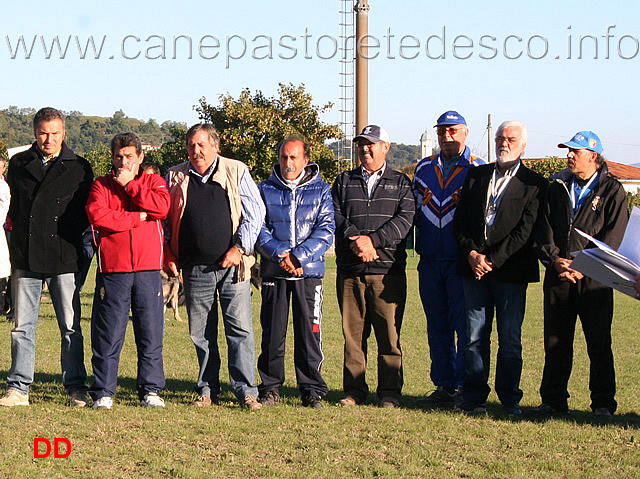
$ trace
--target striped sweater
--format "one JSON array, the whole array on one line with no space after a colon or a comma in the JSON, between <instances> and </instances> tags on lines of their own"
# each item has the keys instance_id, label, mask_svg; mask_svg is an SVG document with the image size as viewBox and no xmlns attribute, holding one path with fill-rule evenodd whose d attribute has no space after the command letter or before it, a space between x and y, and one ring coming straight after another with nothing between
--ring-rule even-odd
<instances>
[{"instance_id":1,"label":"striped sweater","mask_svg":"<svg viewBox=\"0 0 640 479\"><path fill-rule=\"evenodd\" d=\"M406 266L406 238L412 226L415 213L415 201L411 188L411 183L407 176L392 169L387 165L384 172L370 199L368 195L366 182L363 177L361 167L340 174L333 184L332 193L335 211L336 229L336 252L338 273L348 275L371 274L403 274ZM380 258L364 264L351 250L349 237L357 235L369 235Z\"/></svg>"},{"instance_id":2,"label":"striped sweater","mask_svg":"<svg viewBox=\"0 0 640 479\"><path fill-rule=\"evenodd\" d=\"M465 147L463 154L446 178L443 177L440 163L440 154L425 158L420 161L416 169L413 181L413 190L417 200L417 208L416 221L417 233L416 250L422 257L426 257L432 260L457 261L459 253L453 232L453 218L468 169L486 163L483 159L471 154L469 147Z\"/></svg>"}]
</instances>

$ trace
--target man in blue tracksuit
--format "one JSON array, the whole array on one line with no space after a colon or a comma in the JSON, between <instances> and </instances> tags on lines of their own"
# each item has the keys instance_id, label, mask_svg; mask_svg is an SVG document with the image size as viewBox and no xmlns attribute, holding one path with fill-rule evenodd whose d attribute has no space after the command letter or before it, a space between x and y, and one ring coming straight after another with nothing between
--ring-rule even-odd
<instances>
[{"instance_id":1,"label":"man in blue tracksuit","mask_svg":"<svg viewBox=\"0 0 640 479\"><path fill-rule=\"evenodd\" d=\"M464 117L455 111L447 111L439 117L435 126L441 152L419 161L412 185L417 202L416 224L418 236L416 248L421 257L418 268L420 294L426 316L431 362L431 378L437 389L428 396L417 400L417 404L423 406L452 406L456 403L457 392L464 382L464 350L466 343L466 327L462 279L455 274L459 253L453 232L453 218L465 178L469 168L486 163L483 159L472 155L465 143L469 131Z\"/></svg>"},{"instance_id":2,"label":"man in blue tracksuit","mask_svg":"<svg viewBox=\"0 0 640 479\"><path fill-rule=\"evenodd\" d=\"M266 218L258 237L258 250L261 254L262 296L261 319L262 331L262 352L258 360L258 369L263 383L259 386L260 400L263 406L272 406L280 401L279 389L285 380L284 354L290 300L292 303L294 338L294 359L297 383L301 393L303 407L322 408L322 397L329 391L320 370L324 358L321 347L321 326L323 291L322 280L325 270L325 252L331 245L335 229L333 202L329 185L321 180L318 165L309 162L309 146L295 137L284 141L279 148L279 163L275 164L270 178L258 186L266 207Z\"/></svg>"}]
</instances>

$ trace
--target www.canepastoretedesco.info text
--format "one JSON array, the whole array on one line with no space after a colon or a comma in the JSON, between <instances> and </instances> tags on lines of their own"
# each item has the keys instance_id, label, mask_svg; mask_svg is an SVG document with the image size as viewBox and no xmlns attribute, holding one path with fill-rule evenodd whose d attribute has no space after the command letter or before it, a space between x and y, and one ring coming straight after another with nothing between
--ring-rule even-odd
<instances>
[{"instance_id":1,"label":"www.canepastoretedesco.info text","mask_svg":"<svg viewBox=\"0 0 640 479\"><path fill-rule=\"evenodd\" d=\"M186 59L217 60L229 69L234 62L245 60L290 60L295 58L327 60L353 58L357 55L372 60L386 59L414 60L418 59L437 60L451 59L464 60L475 57L486 60L502 57L509 60L576 59L608 60L614 58L634 60L640 52L640 43L635 36L618 32L615 25L608 25L600 35L573 32L570 25L561 36L555 35L553 42L540 33L527 36L511 34L500 37L486 33L475 37L460 33L450 34L444 25L439 32L423 36L412 34L394 34L389 27L383 35L370 34L356 39L352 36L317 35L309 32L308 27L299 35L284 34L277 36L259 34L250 37L234 34L219 36L209 34L196 37L183 34L167 36L163 35L140 36L130 33L117 39L104 35L5 35L6 52L11 60L63 60L71 58L85 60L117 59L132 60L167 60Z\"/></svg>"}]
</instances>

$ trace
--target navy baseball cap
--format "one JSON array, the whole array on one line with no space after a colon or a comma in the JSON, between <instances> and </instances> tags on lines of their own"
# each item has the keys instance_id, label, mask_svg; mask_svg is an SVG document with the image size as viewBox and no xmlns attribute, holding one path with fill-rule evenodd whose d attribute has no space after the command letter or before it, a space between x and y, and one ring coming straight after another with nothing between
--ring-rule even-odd
<instances>
[{"instance_id":1,"label":"navy baseball cap","mask_svg":"<svg viewBox=\"0 0 640 479\"><path fill-rule=\"evenodd\" d=\"M558 144L559 149L560 148L588 149L602 155L603 147L600 139L593 131L580 131L574 135L572 139L567 142Z\"/></svg>"},{"instance_id":2,"label":"navy baseball cap","mask_svg":"<svg viewBox=\"0 0 640 479\"><path fill-rule=\"evenodd\" d=\"M465 118L456 111L451 110L444 113L439 117L435 126L434 127L442 126L455 125L462 124L466 126L467 124Z\"/></svg>"},{"instance_id":3,"label":"navy baseball cap","mask_svg":"<svg viewBox=\"0 0 640 479\"><path fill-rule=\"evenodd\" d=\"M375 125L369 125L364 128L360 134L353 139L353 142L357 142L361 139L365 139L370 141L373 143L381 142L385 142L390 143L390 139L389 135L385 129L379 126Z\"/></svg>"}]
</instances>

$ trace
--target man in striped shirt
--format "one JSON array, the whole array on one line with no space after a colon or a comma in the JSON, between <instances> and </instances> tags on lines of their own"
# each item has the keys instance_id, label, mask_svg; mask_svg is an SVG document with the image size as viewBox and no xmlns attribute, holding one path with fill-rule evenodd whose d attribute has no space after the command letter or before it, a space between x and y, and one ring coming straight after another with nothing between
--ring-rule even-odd
<instances>
[{"instance_id":1,"label":"man in striped shirt","mask_svg":"<svg viewBox=\"0 0 640 479\"><path fill-rule=\"evenodd\" d=\"M406 299L406 238L413 223L415 204L410 181L404 174L392 170L385 160L390 147L389 135L381 126L369 125L355 139L361 165L338 176L332 188L336 225L337 291L339 306L342 314L345 343L343 384L345 396L339 403L344 406L354 406L366 401L369 387L365 381L367 341L373 327L378 347L378 395L380 407L399 407L403 382L402 357L399 338Z\"/></svg>"}]
</instances>

